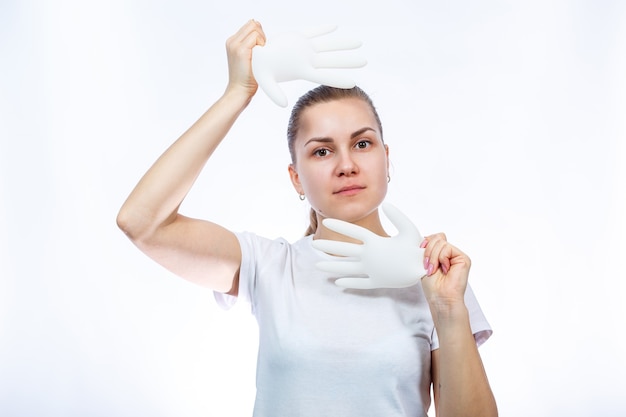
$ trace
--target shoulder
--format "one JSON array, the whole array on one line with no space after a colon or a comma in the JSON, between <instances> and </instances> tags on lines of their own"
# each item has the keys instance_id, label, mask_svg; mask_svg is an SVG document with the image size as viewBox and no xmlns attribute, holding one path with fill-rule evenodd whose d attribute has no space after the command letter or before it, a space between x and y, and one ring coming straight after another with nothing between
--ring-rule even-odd
<instances>
[{"instance_id":1,"label":"shoulder","mask_svg":"<svg viewBox=\"0 0 626 417\"><path fill-rule=\"evenodd\" d=\"M235 235L237 238L243 251L249 251L255 255L268 255L291 251L293 246L297 245L298 241L292 244L283 237L273 238L264 237L256 234L256 233L244 231L245 232L236 232Z\"/></svg>"},{"instance_id":2,"label":"shoulder","mask_svg":"<svg viewBox=\"0 0 626 417\"><path fill-rule=\"evenodd\" d=\"M290 242L286 239L282 237L272 238L263 237L251 232L237 232L235 235L239 241L242 255L242 269L247 265L256 269L262 265L266 267L277 263L283 265L289 259L302 256L313 256L314 250L311 244L312 236L306 236L299 239L294 242Z\"/></svg>"},{"instance_id":3,"label":"shoulder","mask_svg":"<svg viewBox=\"0 0 626 417\"><path fill-rule=\"evenodd\" d=\"M253 304L253 309L259 297L259 290L263 293L273 293L276 286L280 286L286 282L290 282L296 270L300 269L295 265L303 258L297 254L313 249L310 243L311 237L304 237L291 244L286 238L267 238L251 232L244 231L234 233L239 242L241 250L241 261L237 284L237 296L242 299ZM225 297L229 300L222 300L223 296L218 294L218 302L222 305L229 306L234 304L235 298Z\"/></svg>"}]
</instances>

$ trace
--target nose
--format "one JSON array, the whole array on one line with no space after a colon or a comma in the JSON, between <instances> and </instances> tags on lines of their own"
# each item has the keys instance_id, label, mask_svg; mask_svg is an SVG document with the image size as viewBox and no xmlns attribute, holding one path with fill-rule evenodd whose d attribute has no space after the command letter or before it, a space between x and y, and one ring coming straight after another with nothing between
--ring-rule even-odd
<instances>
[{"instance_id":1,"label":"nose","mask_svg":"<svg viewBox=\"0 0 626 417\"><path fill-rule=\"evenodd\" d=\"M348 152L342 152L338 154L338 158L336 172L337 176L351 176L356 175L359 171L358 166L352 155Z\"/></svg>"}]
</instances>

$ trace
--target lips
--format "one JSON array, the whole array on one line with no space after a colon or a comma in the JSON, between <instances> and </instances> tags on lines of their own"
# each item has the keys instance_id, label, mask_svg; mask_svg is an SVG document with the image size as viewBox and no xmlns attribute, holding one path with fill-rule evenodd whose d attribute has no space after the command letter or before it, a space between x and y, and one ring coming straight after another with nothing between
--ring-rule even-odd
<instances>
[{"instance_id":1,"label":"lips","mask_svg":"<svg viewBox=\"0 0 626 417\"><path fill-rule=\"evenodd\" d=\"M333 192L335 193L333 194L351 195L355 194L364 189L365 189L365 187L360 185L349 185L341 188Z\"/></svg>"}]
</instances>

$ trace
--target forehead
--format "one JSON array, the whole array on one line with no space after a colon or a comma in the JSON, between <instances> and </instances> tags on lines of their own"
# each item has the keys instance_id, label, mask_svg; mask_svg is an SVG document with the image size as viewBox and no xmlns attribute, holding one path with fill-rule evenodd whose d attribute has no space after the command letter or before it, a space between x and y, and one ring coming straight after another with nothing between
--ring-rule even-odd
<instances>
[{"instance_id":1,"label":"forehead","mask_svg":"<svg viewBox=\"0 0 626 417\"><path fill-rule=\"evenodd\" d=\"M345 98L316 104L304 110L301 116L301 125L299 131L298 138L303 137L309 138L314 137L334 137L338 135L349 134L364 127L370 127L380 134L375 115L368 103L361 99L355 98Z\"/></svg>"}]
</instances>

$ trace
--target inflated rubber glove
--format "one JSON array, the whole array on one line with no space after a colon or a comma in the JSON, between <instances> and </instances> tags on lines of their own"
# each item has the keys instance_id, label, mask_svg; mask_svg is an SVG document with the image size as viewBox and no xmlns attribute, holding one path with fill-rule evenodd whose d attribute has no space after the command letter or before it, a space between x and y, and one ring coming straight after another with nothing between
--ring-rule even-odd
<instances>
[{"instance_id":1,"label":"inflated rubber glove","mask_svg":"<svg viewBox=\"0 0 626 417\"><path fill-rule=\"evenodd\" d=\"M420 245L423 239L418 230L410 220L399 210L390 204L383 204L382 207L385 214L397 229L398 235L391 237L382 237L362 227L343 221L335 219L323 219L324 226L338 233L360 240L364 244L358 244L328 240L313 240L312 244L314 248L335 255L350 257L349 259L319 262L315 265L320 270L337 274L343 277L335 281L336 285L348 288L359 289L392 288L402 288L411 286L419 282L427 273L423 266L424 250Z\"/></svg>"},{"instance_id":2,"label":"inflated rubber glove","mask_svg":"<svg viewBox=\"0 0 626 417\"><path fill-rule=\"evenodd\" d=\"M357 68L362 67L367 63L364 58L355 54L340 53L361 47L361 42L357 40L326 36L336 30L337 26L324 26L305 33L290 32L270 38L264 46L254 46L252 53L252 71L258 84L271 100L281 107L287 107L287 98L279 86L279 82L298 80L303 80L338 88L351 88L355 86L354 80L347 74L342 74L341 69Z\"/></svg>"}]
</instances>

